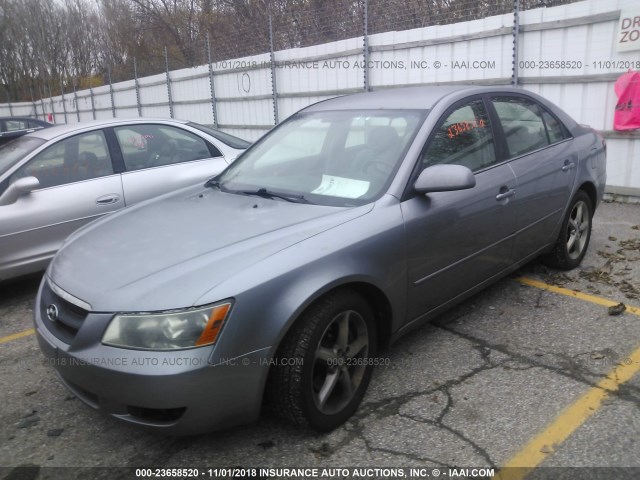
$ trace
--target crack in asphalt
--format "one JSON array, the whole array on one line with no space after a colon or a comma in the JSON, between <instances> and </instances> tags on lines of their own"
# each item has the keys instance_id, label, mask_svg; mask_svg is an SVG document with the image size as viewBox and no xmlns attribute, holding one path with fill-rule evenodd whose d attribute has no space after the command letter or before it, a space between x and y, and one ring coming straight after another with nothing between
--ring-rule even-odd
<instances>
[{"instance_id":1,"label":"crack in asphalt","mask_svg":"<svg viewBox=\"0 0 640 480\"><path fill-rule=\"evenodd\" d=\"M497 468L496 464L492 459L488 452L478 444L458 430L442 422L428 420L419 418L412 415L399 413L398 416L402 418L406 418L414 422L428 424L445 430L452 434L473 448L473 450L486 460L488 467ZM445 463L439 463L443 466L453 468L457 466Z\"/></svg>"},{"instance_id":2,"label":"crack in asphalt","mask_svg":"<svg viewBox=\"0 0 640 480\"><path fill-rule=\"evenodd\" d=\"M422 457L414 454L398 452L398 451L382 447L377 447L371 446L370 442L366 439L362 437L358 437L364 442L366 450L370 453L377 452L389 454L400 457L403 457L421 463L425 461L429 461L437 465L442 467L446 467L447 465L433 458L427 457L426 456Z\"/></svg>"},{"instance_id":3,"label":"crack in asphalt","mask_svg":"<svg viewBox=\"0 0 640 480\"><path fill-rule=\"evenodd\" d=\"M535 304L535 308L543 308L542 301L544 294L544 290L539 290L538 294L537 295Z\"/></svg>"},{"instance_id":4,"label":"crack in asphalt","mask_svg":"<svg viewBox=\"0 0 640 480\"><path fill-rule=\"evenodd\" d=\"M597 383L606 375L601 373L595 373L573 361L572 356L568 356L554 352L541 352L547 355L565 357L567 358L567 367L565 368L552 366L532 359L524 355L510 351L507 347L501 344L494 345L484 339L459 331L448 325L462 316L461 314L454 319L443 322L434 322L432 325L482 347L502 353L511 359L529 365L529 367L524 369L539 367L592 388L600 388ZM622 384L617 390L613 391L608 390L610 395L623 400L632 402L640 407L640 398L630 398L627 391L627 395L621 395L621 391L628 385ZM597 378L593 380L586 378L589 376ZM615 371L617 381L617 370L616 373Z\"/></svg>"},{"instance_id":5,"label":"crack in asphalt","mask_svg":"<svg viewBox=\"0 0 640 480\"><path fill-rule=\"evenodd\" d=\"M474 368L469 372L435 387L423 390L409 392L390 399L388 398L363 404L350 421L353 425L348 435L335 446L336 450L348 444L356 438L362 440L370 453L377 451L382 452L399 454L418 461L428 460L440 466L452 468L456 466L435 458L417 456L412 454L402 453L382 447L372 446L370 441L365 438L367 426L362 423L369 417L382 418L394 416L407 419L411 421L436 427L447 431L467 445L487 462L490 467L497 469L497 465L485 448L453 427L445 423L445 418L450 412L454 404L450 391L452 387L459 386L480 373L497 368L503 367L511 358L507 358L495 363L490 357L493 350L491 347L474 342L470 342L472 346L478 353L484 364ZM444 394L447 401L435 420L431 420L400 412L401 408L415 398L436 393L437 392Z\"/></svg>"}]
</instances>

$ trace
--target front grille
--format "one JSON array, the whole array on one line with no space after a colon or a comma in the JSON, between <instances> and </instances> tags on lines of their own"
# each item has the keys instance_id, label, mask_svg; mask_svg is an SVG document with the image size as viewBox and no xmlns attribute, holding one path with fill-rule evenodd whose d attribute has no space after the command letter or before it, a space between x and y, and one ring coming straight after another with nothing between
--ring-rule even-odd
<instances>
[{"instance_id":1,"label":"front grille","mask_svg":"<svg viewBox=\"0 0 640 480\"><path fill-rule=\"evenodd\" d=\"M40 307L40 312L42 320L47 329L56 337L68 344L72 341L80 328L89 312L82 308L57 295L51 288L48 281L46 281L42 291ZM57 315L53 321L47 312L53 305L57 311Z\"/></svg>"}]
</instances>

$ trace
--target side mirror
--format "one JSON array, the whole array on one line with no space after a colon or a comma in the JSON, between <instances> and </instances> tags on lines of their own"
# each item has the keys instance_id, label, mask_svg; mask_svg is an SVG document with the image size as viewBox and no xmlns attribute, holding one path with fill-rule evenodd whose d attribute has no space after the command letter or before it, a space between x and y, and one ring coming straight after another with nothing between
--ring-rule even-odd
<instances>
[{"instance_id":1,"label":"side mirror","mask_svg":"<svg viewBox=\"0 0 640 480\"><path fill-rule=\"evenodd\" d=\"M469 168L460 165L444 164L430 166L424 169L420 174L414 185L414 189L419 193L440 192L463 190L473 188L476 184L475 177Z\"/></svg>"},{"instance_id":2,"label":"side mirror","mask_svg":"<svg viewBox=\"0 0 640 480\"><path fill-rule=\"evenodd\" d=\"M18 179L9 185L5 191L0 197L0 206L13 204L20 196L30 193L41 185L36 177L30 176Z\"/></svg>"}]
</instances>

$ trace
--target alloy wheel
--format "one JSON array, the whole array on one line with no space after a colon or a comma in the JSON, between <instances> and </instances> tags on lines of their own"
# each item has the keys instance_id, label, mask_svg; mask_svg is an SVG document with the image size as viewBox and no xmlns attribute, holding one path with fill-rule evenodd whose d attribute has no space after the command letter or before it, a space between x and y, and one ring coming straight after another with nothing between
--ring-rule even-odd
<instances>
[{"instance_id":1,"label":"alloy wheel","mask_svg":"<svg viewBox=\"0 0 640 480\"><path fill-rule=\"evenodd\" d=\"M366 370L369 348L369 334L365 320L359 313L353 310L347 310L334 317L325 330L316 349L312 374L313 399L317 409L325 415L331 415L340 411L350 403L362 381Z\"/></svg>"},{"instance_id":2,"label":"alloy wheel","mask_svg":"<svg viewBox=\"0 0 640 480\"><path fill-rule=\"evenodd\" d=\"M585 247L588 240L588 232L590 225L590 217L589 208L582 200L575 203L571 212L567 226L567 241L566 246L569 257L573 259L579 258Z\"/></svg>"}]
</instances>

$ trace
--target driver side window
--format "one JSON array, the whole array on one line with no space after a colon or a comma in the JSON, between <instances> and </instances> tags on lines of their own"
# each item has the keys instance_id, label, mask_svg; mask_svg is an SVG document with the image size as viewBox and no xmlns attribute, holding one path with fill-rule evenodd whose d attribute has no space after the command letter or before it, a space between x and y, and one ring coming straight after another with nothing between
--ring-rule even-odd
<instances>
[{"instance_id":1,"label":"driver side window","mask_svg":"<svg viewBox=\"0 0 640 480\"><path fill-rule=\"evenodd\" d=\"M487 112L481 99L477 99L457 108L447 116L445 120L435 129L435 133L421 154L422 169L437 164L455 164L465 166L474 172L490 166L496 163L496 157L490 122Z\"/></svg>"}]
</instances>

